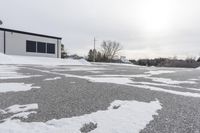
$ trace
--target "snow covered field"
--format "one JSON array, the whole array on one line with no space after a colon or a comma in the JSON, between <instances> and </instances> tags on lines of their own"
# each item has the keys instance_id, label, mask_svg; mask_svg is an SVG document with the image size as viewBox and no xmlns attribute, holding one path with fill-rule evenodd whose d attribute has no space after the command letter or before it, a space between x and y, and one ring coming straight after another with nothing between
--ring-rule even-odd
<instances>
[{"instance_id":1,"label":"snow covered field","mask_svg":"<svg viewBox=\"0 0 200 133\"><path fill-rule=\"evenodd\" d=\"M10 56L0 55L0 133L66 133L119 133L158 132L197 132L200 128L198 122L200 118L197 113L199 109L200 87L200 71L196 69L155 68L143 67L131 65L98 63L91 64L83 60L75 60L48 59L36 57L26 57ZM184 120L188 121L192 119L192 123L184 124Z\"/></svg>"}]
</instances>

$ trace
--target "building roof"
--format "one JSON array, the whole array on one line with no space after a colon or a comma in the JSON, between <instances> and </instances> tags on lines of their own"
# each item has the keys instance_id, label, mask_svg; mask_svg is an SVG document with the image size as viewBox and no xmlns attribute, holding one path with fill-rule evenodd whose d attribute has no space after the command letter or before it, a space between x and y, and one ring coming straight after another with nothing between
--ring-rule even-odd
<instances>
[{"instance_id":1,"label":"building roof","mask_svg":"<svg viewBox=\"0 0 200 133\"><path fill-rule=\"evenodd\" d=\"M60 39L60 40L63 38L59 37L52 36L40 34L28 32L16 30L4 28L0 28L1 31L5 31L18 33L23 34L31 35L43 37L56 39Z\"/></svg>"}]
</instances>

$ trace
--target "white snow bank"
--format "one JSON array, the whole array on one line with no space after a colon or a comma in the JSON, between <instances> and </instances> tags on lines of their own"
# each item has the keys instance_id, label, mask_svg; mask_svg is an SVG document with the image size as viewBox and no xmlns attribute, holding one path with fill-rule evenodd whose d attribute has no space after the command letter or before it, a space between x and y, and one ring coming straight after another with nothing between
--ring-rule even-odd
<instances>
[{"instance_id":1,"label":"white snow bank","mask_svg":"<svg viewBox=\"0 0 200 133\"><path fill-rule=\"evenodd\" d=\"M0 64L21 64L26 65L30 64L39 65L48 65L52 66L57 65L91 65L90 63L83 59L78 60L70 59L62 59L54 58L42 57L26 56L21 56L7 55L0 53Z\"/></svg>"},{"instance_id":2,"label":"white snow bank","mask_svg":"<svg viewBox=\"0 0 200 133\"><path fill-rule=\"evenodd\" d=\"M41 87L33 86L32 85L32 84L17 83L0 83L0 93L12 92L25 91L31 90L33 88L39 88Z\"/></svg>"},{"instance_id":3,"label":"white snow bank","mask_svg":"<svg viewBox=\"0 0 200 133\"><path fill-rule=\"evenodd\" d=\"M79 117L65 118L57 120L52 120L45 123L40 122L28 123L22 122L18 120L7 120L3 123L0 124L0 132L3 133L81 133L80 129L82 128L84 124L87 124L91 122L95 124L97 124L97 128L90 132L91 133L137 133L141 130L144 129L147 124L152 120L153 120L153 115L158 115L156 112L162 108L160 103L158 102L160 101L153 101L149 103L134 101L121 101L117 100L112 103L108 110L103 111L99 111L91 114L87 114ZM117 106L118 108L113 108Z\"/></svg>"}]
</instances>

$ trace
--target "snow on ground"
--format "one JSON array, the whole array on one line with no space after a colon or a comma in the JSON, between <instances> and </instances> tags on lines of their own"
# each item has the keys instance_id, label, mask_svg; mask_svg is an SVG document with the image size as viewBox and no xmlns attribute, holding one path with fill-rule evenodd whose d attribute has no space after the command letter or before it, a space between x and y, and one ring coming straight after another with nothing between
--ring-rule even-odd
<instances>
[{"instance_id":1,"label":"snow on ground","mask_svg":"<svg viewBox=\"0 0 200 133\"><path fill-rule=\"evenodd\" d=\"M34 88L38 88L37 89L41 87L33 86L32 85L32 84L17 83L0 83L0 93L13 92L26 91L30 90Z\"/></svg>"},{"instance_id":2,"label":"snow on ground","mask_svg":"<svg viewBox=\"0 0 200 133\"><path fill-rule=\"evenodd\" d=\"M94 74L98 74L103 73L102 71L98 71L94 70L96 71L87 71Z\"/></svg>"},{"instance_id":3,"label":"snow on ground","mask_svg":"<svg viewBox=\"0 0 200 133\"><path fill-rule=\"evenodd\" d=\"M24 112L31 110L35 110L38 109L38 104L29 104L25 105L13 105L5 109L4 109L3 113L4 112L3 114L11 113L15 113Z\"/></svg>"},{"instance_id":4,"label":"snow on ground","mask_svg":"<svg viewBox=\"0 0 200 133\"><path fill-rule=\"evenodd\" d=\"M194 88L186 88L189 90L200 91L200 89Z\"/></svg>"},{"instance_id":5,"label":"snow on ground","mask_svg":"<svg viewBox=\"0 0 200 133\"><path fill-rule=\"evenodd\" d=\"M97 124L97 128L90 132L91 133L126 133L137 133L141 130L144 129L147 124L152 120L153 120L153 115L158 115L156 112L162 108L160 103L158 102L160 101L153 101L149 103L134 101L120 101L118 100L111 103L110 107L108 107L108 110L100 111L94 113L88 114L82 116L69 118L64 118L56 120L52 120L45 122L47 123L38 122L28 123L22 122L19 120L13 120L9 119L5 121L6 122L0 124L0 133L81 133L80 129L82 128L84 124L93 123ZM117 107L119 108L114 108Z\"/></svg>"},{"instance_id":6,"label":"snow on ground","mask_svg":"<svg viewBox=\"0 0 200 133\"><path fill-rule=\"evenodd\" d=\"M191 81L199 81L200 79L188 79Z\"/></svg>"},{"instance_id":7,"label":"snow on ground","mask_svg":"<svg viewBox=\"0 0 200 133\"><path fill-rule=\"evenodd\" d=\"M61 79L61 77L56 77L54 78L47 78L43 80L45 81L49 81Z\"/></svg>"},{"instance_id":8,"label":"snow on ground","mask_svg":"<svg viewBox=\"0 0 200 133\"><path fill-rule=\"evenodd\" d=\"M138 88L146 89L154 91L158 91L168 93L182 96L193 97L200 97L200 95L199 93L187 92L172 90L166 89L159 87L154 87L159 85L158 84L154 86L153 84L151 85L150 86L151 82L149 82L150 84L142 82L141 83L136 81L129 76L125 77L125 75L118 77L116 76L112 77L102 77L100 74L98 78L98 75L93 76L91 75L86 76L82 76L70 74L65 74L56 72L46 71L48 70L43 70L32 68L29 69L39 71L52 74L55 74L67 77L83 79L87 80L91 82L108 83L118 84L123 85L130 86ZM180 89L184 87L178 86L172 86ZM148 77L149 75L144 76L144 78ZM160 86L164 86L162 83ZM189 90L191 90L192 89L187 89ZM163 72L166 73L166 72L167 71ZM141 77L141 75L138 76ZM167 83L166 86L168 85ZM193 82L192 80L191 82ZM184 88L186 89L188 88Z\"/></svg>"},{"instance_id":9,"label":"snow on ground","mask_svg":"<svg viewBox=\"0 0 200 133\"><path fill-rule=\"evenodd\" d=\"M25 78L38 77L42 75L24 75L17 72L19 69L20 68L16 66L6 65L0 65L0 79L14 79Z\"/></svg>"},{"instance_id":10,"label":"snow on ground","mask_svg":"<svg viewBox=\"0 0 200 133\"><path fill-rule=\"evenodd\" d=\"M132 64L118 63L112 63L106 62L108 63L98 62L93 63L95 62L91 63L95 66L100 66L98 65L104 66L108 66L112 65L119 66L127 66L134 67L132 66L137 67L144 67L142 66Z\"/></svg>"},{"instance_id":11,"label":"snow on ground","mask_svg":"<svg viewBox=\"0 0 200 133\"><path fill-rule=\"evenodd\" d=\"M112 75L91 75L94 77L124 77L128 78L126 77L131 78L142 78L152 76L150 75L144 74L130 75L121 75L123 74L119 75L114 75L110 74Z\"/></svg>"},{"instance_id":12,"label":"snow on ground","mask_svg":"<svg viewBox=\"0 0 200 133\"><path fill-rule=\"evenodd\" d=\"M38 104L29 104L25 105L13 105L3 110L0 110L0 114L5 114L3 115L8 114L15 114L13 115L9 118L8 118L3 121L9 121L16 118L22 118L27 119L30 114L35 114L38 112L34 111L32 111L38 109Z\"/></svg>"},{"instance_id":13,"label":"snow on ground","mask_svg":"<svg viewBox=\"0 0 200 133\"><path fill-rule=\"evenodd\" d=\"M38 113L35 111L30 111L28 112L23 112L15 114L9 118L10 120L14 119L19 118L27 119L29 116L29 115Z\"/></svg>"},{"instance_id":14,"label":"snow on ground","mask_svg":"<svg viewBox=\"0 0 200 133\"><path fill-rule=\"evenodd\" d=\"M92 82L107 83L119 84L123 85L130 86L138 88L146 89L154 91L166 92L167 93L178 95L190 97L200 97L200 94L198 93L188 92L184 92L172 90L165 89L158 87L150 86L150 85L138 82L135 82L131 80L128 78L119 78L121 77L117 78L116 77L112 78L100 78L90 77L86 77L84 78Z\"/></svg>"},{"instance_id":15,"label":"snow on ground","mask_svg":"<svg viewBox=\"0 0 200 133\"><path fill-rule=\"evenodd\" d=\"M175 71L163 70L153 70L155 71L151 71L145 72L148 74L155 75L164 74L171 73L175 73Z\"/></svg>"},{"instance_id":16,"label":"snow on ground","mask_svg":"<svg viewBox=\"0 0 200 133\"><path fill-rule=\"evenodd\" d=\"M91 65L90 63L83 59L78 60L70 59L62 59L54 58L42 57L26 56L21 56L7 55L0 53L0 64L21 64L25 65L29 64L30 66L30 64L39 65L48 65L52 66L59 65Z\"/></svg>"},{"instance_id":17,"label":"snow on ground","mask_svg":"<svg viewBox=\"0 0 200 133\"><path fill-rule=\"evenodd\" d=\"M188 80L190 81L179 81L166 78L162 78L152 77L145 77L151 79L156 82L159 82L169 84L175 84L173 85L182 84L196 84L196 82L194 81Z\"/></svg>"},{"instance_id":18,"label":"snow on ground","mask_svg":"<svg viewBox=\"0 0 200 133\"><path fill-rule=\"evenodd\" d=\"M164 92L176 95L184 96L189 97L193 97L200 98L200 93L186 92L171 90L165 89L158 87L151 86L147 85L138 85L132 84L128 84L126 85L139 88L148 89L153 91L157 91Z\"/></svg>"},{"instance_id":19,"label":"snow on ground","mask_svg":"<svg viewBox=\"0 0 200 133\"><path fill-rule=\"evenodd\" d=\"M109 69L97 67L90 67L86 66L82 67L73 66L71 67L66 67L68 68L64 67L65 68L60 67L59 69L57 68L58 69L53 69L53 71L59 72L63 72L66 71L64 72L69 71L81 71L93 73L101 73L105 70L109 70Z\"/></svg>"},{"instance_id":20,"label":"snow on ground","mask_svg":"<svg viewBox=\"0 0 200 133\"><path fill-rule=\"evenodd\" d=\"M96 77L87 77L88 80L92 82L106 83L121 84L128 84L132 82L133 81L128 78L116 78L114 77L112 78L113 77L109 78L110 77L105 78L105 77L102 78L98 77L100 78Z\"/></svg>"}]
</instances>

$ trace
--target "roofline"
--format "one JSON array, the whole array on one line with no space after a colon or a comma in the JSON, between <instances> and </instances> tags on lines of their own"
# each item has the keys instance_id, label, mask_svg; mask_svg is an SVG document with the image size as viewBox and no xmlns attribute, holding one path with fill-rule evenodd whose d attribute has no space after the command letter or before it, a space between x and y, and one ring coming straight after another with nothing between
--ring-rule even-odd
<instances>
[{"instance_id":1,"label":"roofline","mask_svg":"<svg viewBox=\"0 0 200 133\"><path fill-rule=\"evenodd\" d=\"M0 28L1 31L5 31L18 33L23 34L31 35L43 37L57 39L62 40L62 38L60 37L51 36L47 35L40 34L28 32L16 30L4 28Z\"/></svg>"}]
</instances>

